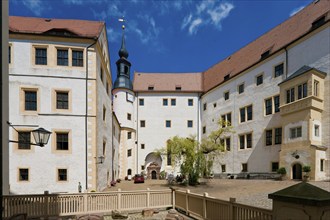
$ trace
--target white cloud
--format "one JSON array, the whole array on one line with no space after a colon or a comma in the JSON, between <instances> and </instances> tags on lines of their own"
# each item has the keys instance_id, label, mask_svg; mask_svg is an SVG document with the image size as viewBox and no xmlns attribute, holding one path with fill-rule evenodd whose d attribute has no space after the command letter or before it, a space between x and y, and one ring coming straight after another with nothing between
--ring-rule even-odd
<instances>
[{"instance_id":1,"label":"white cloud","mask_svg":"<svg viewBox=\"0 0 330 220\"><path fill-rule=\"evenodd\" d=\"M64 0L64 3L70 5L70 4L77 5L82 5L83 1L84 0Z\"/></svg>"},{"instance_id":2,"label":"white cloud","mask_svg":"<svg viewBox=\"0 0 330 220\"><path fill-rule=\"evenodd\" d=\"M202 19L200 18L199 18L195 19L195 20L191 22L189 29L189 33L191 34L195 34L197 31L198 26L201 25L202 21Z\"/></svg>"},{"instance_id":3,"label":"white cloud","mask_svg":"<svg viewBox=\"0 0 330 220\"><path fill-rule=\"evenodd\" d=\"M222 3L224 4L220 4L219 6L212 9L207 10L207 12L210 16L213 24L216 25L218 25L221 20L222 20L228 16L230 12L234 7L232 4L226 3Z\"/></svg>"},{"instance_id":4,"label":"white cloud","mask_svg":"<svg viewBox=\"0 0 330 220\"><path fill-rule=\"evenodd\" d=\"M33 12L35 15L40 16L43 11L47 9L47 8L41 0L22 0L23 5Z\"/></svg>"},{"instance_id":5,"label":"white cloud","mask_svg":"<svg viewBox=\"0 0 330 220\"><path fill-rule=\"evenodd\" d=\"M303 9L305 6L301 6L299 7L298 7L294 9L290 12L290 16L293 16L294 15Z\"/></svg>"},{"instance_id":6,"label":"white cloud","mask_svg":"<svg viewBox=\"0 0 330 220\"><path fill-rule=\"evenodd\" d=\"M197 33L199 28L206 25L211 25L213 26L219 30L221 30L221 23L225 18L229 16L230 12L234 9L234 5L230 3L226 2L219 2L211 0L206 0L208 1L203 1L196 5L196 10L194 13L190 13L187 17L186 15L183 20L181 25L181 29L183 29L187 28L190 35L195 34Z\"/></svg>"}]
</instances>

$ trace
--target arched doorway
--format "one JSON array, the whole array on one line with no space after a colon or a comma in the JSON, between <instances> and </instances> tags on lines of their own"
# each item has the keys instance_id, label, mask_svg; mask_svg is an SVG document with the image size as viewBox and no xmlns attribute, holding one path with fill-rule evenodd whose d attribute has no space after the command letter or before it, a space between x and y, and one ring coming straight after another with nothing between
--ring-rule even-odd
<instances>
[{"instance_id":1,"label":"arched doorway","mask_svg":"<svg viewBox=\"0 0 330 220\"><path fill-rule=\"evenodd\" d=\"M153 179L157 179L157 173L154 169L151 173L152 180Z\"/></svg>"},{"instance_id":2,"label":"arched doorway","mask_svg":"<svg viewBox=\"0 0 330 220\"><path fill-rule=\"evenodd\" d=\"M292 168L292 179L301 180L302 178L302 168L301 164L297 163L293 165Z\"/></svg>"}]
</instances>

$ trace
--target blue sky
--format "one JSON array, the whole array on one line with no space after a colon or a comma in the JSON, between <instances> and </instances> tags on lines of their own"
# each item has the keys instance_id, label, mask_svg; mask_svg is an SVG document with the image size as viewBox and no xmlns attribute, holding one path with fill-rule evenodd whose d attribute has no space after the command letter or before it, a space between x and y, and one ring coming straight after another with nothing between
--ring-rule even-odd
<instances>
[{"instance_id":1,"label":"blue sky","mask_svg":"<svg viewBox=\"0 0 330 220\"><path fill-rule=\"evenodd\" d=\"M115 63L118 58L118 54L121 38L121 23L117 20L123 16L126 21L126 45L129 52L129 59L132 64L132 71L147 72L199 72L204 71L279 24L310 3L312 0L231 0L226 1L212 0L201 1L197 0L124 0L120 1L114 0L9 0L9 15L26 16L52 18L94 20L101 20L106 22L111 60L112 76L116 75Z\"/></svg>"}]
</instances>

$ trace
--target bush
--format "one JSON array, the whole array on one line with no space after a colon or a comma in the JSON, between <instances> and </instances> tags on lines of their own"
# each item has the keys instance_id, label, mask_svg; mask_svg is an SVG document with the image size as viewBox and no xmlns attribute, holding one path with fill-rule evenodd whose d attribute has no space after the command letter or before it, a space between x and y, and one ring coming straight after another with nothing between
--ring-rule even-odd
<instances>
[{"instance_id":1,"label":"bush","mask_svg":"<svg viewBox=\"0 0 330 220\"><path fill-rule=\"evenodd\" d=\"M280 167L277 171L278 174L285 175L287 173L285 167Z\"/></svg>"},{"instance_id":2,"label":"bush","mask_svg":"<svg viewBox=\"0 0 330 220\"><path fill-rule=\"evenodd\" d=\"M307 173L311 172L311 167L307 165L306 165L304 166L303 167L303 172Z\"/></svg>"}]
</instances>

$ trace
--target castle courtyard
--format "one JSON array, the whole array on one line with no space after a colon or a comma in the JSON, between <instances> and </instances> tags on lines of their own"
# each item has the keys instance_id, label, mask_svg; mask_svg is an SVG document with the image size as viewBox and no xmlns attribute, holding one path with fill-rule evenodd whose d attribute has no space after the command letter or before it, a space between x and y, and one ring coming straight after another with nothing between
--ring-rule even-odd
<instances>
[{"instance_id":1,"label":"castle courtyard","mask_svg":"<svg viewBox=\"0 0 330 220\"><path fill-rule=\"evenodd\" d=\"M177 190L190 190L190 192L200 194L208 193L208 196L224 200L229 201L229 198L236 198L236 202L239 203L262 208L271 209L272 207L272 200L268 198L268 194L272 193L299 183L302 181L283 180L285 181L263 180L220 179L209 179L206 183L196 186L183 186L175 184L171 187ZM166 180L146 180L145 183L139 184L134 184L134 181L121 181L121 183L117 183L115 187L108 188L106 191L115 191L119 189L123 191L138 190L146 190L148 187L150 190L157 189L168 189L169 187ZM324 181L309 181L309 183L330 192L330 182Z\"/></svg>"}]
</instances>

